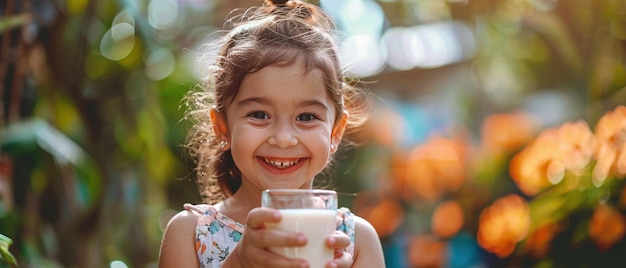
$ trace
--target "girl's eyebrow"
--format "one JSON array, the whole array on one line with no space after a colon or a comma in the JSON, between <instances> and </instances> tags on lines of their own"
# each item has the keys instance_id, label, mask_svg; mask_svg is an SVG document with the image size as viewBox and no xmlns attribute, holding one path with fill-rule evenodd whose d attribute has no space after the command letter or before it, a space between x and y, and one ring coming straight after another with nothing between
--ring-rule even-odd
<instances>
[{"instance_id":1,"label":"girl's eyebrow","mask_svg":"<svg viewBox=\"0 0 626 268\"><path fill-rule=\"evenodd\" d=\"M261 97L249 97L251 98L246 98L238 101L236 104L238 106L243 106L248 105L251 103L265 104L269 104L271 103L267 98Z\"/></svg>"},{"instance_id":2,"label":"girl's eyebrow","mask_svg":"<svg viewBox=\"0 0 626 268\"><path fill-rule=\"evenodd\" d=\"M251 98L246 98L238 101L235 105L240 106L250 105L251 103L255 103L263 105L271 105L272 101L268 98L264 97L249 97ZM306 107L317 106L325 110L325 111L330 109L327 104L322 101L315 99L308 99L298 103L298 107Z\"/></svg>"},{"instance_id":3,"label":"girl's eyebrow","mask_svg":"<svg viewBox=\"0 0 626 268\"><path fill-rule=\"evenodd\" d=\"M316 99L312 99L301 102L298 106L301 107L319 106L326 111L329 110L329 107L323 102Z\"/></svg>"}]
</instances>

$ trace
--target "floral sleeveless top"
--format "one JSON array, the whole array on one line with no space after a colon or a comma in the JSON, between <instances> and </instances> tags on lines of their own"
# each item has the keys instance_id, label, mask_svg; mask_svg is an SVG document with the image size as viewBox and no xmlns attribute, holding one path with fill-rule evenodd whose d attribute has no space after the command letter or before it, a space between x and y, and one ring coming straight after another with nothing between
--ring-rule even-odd
<instances>
[{"instance_id":1,"label":"floral sleeveless top","mask_svg":"<svg viewBox=\"0 0 626 268\"><path fill-rule=\"evenodd\" d=\"M185 204L185 209L201 214L200 215L195 232L195 246L199 262L201 268L219 268L225 259L234 248L241 238L245 229L244 225L235 221L220 213L212 206L204 204L200 205L195 205ZM351 241L350 245L346 250L354 256L355 223L354 220L354 215L348 208L339 208L337 216L337 230L342 231L350 237Z\"/></svg>"}]
</instances>

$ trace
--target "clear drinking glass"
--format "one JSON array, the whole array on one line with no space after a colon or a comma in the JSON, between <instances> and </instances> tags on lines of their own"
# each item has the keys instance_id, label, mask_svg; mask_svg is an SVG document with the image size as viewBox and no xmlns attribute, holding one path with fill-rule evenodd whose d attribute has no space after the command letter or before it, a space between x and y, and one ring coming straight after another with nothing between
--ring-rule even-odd
<instances>
[{"instance_id":1,"label":"clear drinking glass","mask_svg":"<svg viewBox=\"0 0 626 268\"><path fill-rule=\"evenodd\" d=\"M307 239L307 244L302 247L280 247L270 248L271 251L292 258L298 258L307 260L311 268L323 268L328 261L333 259L333 250L325 245L325 240L336 230L337 212L337 195L335 191L329 190L305 189L275 189L271 190L265 190L262 194L262 207L278 209L282 215L281 221L277 223L267 223L265 228L272 229L278 229L290 232L303 233Z\"/></svg>"}]
</instances>

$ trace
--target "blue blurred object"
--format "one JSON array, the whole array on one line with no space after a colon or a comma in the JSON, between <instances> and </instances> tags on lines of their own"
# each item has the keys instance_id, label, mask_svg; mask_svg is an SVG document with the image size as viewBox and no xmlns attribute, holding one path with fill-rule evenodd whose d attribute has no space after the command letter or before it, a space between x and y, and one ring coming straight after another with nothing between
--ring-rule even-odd
<instances>
[{"instance_id":1,"label":"blue blurred object","mask_svg":"<svg viewBox=\"0 0 626 268\"><path fill-rule=\"evenodd\" d=\"M400 232L396 232L383 244L383 248L385 260L386 267L401 268L407 268L407 256L406 252L407 246L407 239L406 239L409 235L401 231Z\"/></svg>"},{"instance_id":2,"label":"blue blurred object","mask_svg":"<svg viewBox=\"0 0 626 268\"><path fill-rule=\"evenodd\" d=\"M466 232L461 232L448 241L447 254L447 267L450 268L482 267L488 267L482 256L482 251L479 247L474 237L470 234Z\"/></svg>"}]
</instances>

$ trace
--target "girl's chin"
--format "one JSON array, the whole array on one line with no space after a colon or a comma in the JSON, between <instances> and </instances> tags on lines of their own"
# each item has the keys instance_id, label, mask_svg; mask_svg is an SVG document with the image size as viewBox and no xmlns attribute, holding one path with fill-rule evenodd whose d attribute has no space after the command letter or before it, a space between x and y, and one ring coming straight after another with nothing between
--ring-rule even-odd
<instances>
[{"instance_id":1,"label":"girl's chin","mask_svg":"<svg viewBox=\"0 0 626 268\"><path fill-rule=\"evenodd\" d=\"M260 180L255 183L261 191L268 189L308 189L312 187L313 179L311 178L306 178L290 177L286 179L283 179L277 176L271 177L257 178Z\"/></svg>"}]
</instances>

